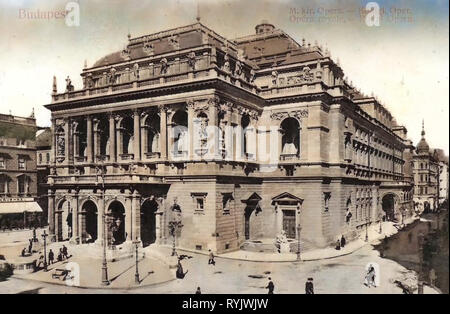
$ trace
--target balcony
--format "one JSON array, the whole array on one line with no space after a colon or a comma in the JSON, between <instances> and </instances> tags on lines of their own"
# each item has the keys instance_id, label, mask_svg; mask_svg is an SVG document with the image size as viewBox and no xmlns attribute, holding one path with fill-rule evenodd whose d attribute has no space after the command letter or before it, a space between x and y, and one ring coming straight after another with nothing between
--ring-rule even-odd
<instances>
[{"instance_id":1,"label":"balcony","mask_svg":"<svg viewBox=\"0 0 450 314\"><path fill-rule=\"evenodd\" d=\"M298 154L281 154L280 156L280 160L282 161L286 161L297 160L299 158Z\"/></svg>"},{"instance_id":2,"label":"balcony","mask_svg":"<svg viewBox=\"0 0 450 314\"><path fill-rule=\"evenodd\" d=\"M87 161L87 157L85 156L75 156L75 158L74 158L76 163L83 163Z\"/></svg>"},{"instance_id":3,"label":"balcony","mask_svg":"<svg viewBox=\"0 0 450 314\"><path fill-rule=\"evenodd\" d=\"M110 156L108 155L97 155L96 157L96 161L99 162L103 162L108 161L110 160Z\"/></svg>"},{"instance_id":4,"label":"balcony","mask_svg":"<svg viewBox=\"0 0 450 314\"><path fill-rule=\"evenodd\" d=\"M161 155L161 153L159 152L146 152L145 155L146 159L159 159Z\"/></svg>"},{"instance_id":5,"label":"balcony","mask_svg":"<svg viewBox=\"0 0 450 314\"><path fill-rule=\"evenodd\" d=\"M120 160L123 161L134 160L134 154L120 154L119 157L120 155Z\"/></svg>"}]
</instances>

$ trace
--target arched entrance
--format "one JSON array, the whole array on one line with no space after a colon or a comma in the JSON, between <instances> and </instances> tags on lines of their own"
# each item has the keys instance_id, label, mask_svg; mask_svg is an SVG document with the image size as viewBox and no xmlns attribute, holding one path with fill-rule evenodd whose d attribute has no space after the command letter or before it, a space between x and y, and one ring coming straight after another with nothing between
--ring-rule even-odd
<instances>
[{"instance_id":1,"label":"arched entrance","mask_svg":"<svg viewBox=\"0 0 450 314\"><path fill-rule=\"evenodd\" d=\"M70 202L66 200L64 200L59 203L58 210L57 218L58 230L58 239L59 241L63 241L67 240L71 237L72 229L72 210L70 206Z\"/></svg>"},{"instance_id":2,"label":"arched entrance","mask_svg":"<svg viewBox=\"0 0 450 314\"><path fill-rule=\"evenodd\" d=\"M246 204L246 206L244 210L244 230L245 240L250 240L251 237L257 233L257 229L256 231L251 228L255 226L255 221L251 222L259 212L263 211L262 210L259 203L262 199L257 193L253 193L248 199L244 200L241 201ZM253 215L251 214L256 213Z\"/></svg>"},{"instance_id":3,"label":"arched entrance","mask_svg":"<svg viewBox=\"0 0 450 314\"><path fill-rule=\"evenodd\" d=\"M153 199L148 199L141 205L141 239L144 247L145 247L155 242L156 238L156 216L155 214L158 209L158 203Z\"/></svg>"},{"instance_id":4,"label":"arched entrance","mask_svg":"<svg viewBox=\"0 0 450 314\"><path fill-rule=\"evenodd\" d=\"M109 228L111 240L111 245L117 245L121 244L125 241L126 237L125 232L125 209L121 202L117 201L113 201L109 206L108 209L110 221Z\"/></svg>"},{"instance_id":5,"label":"arched entrance","mask_svg":"<svg viewBox=\"0 0 450 314\"><path fill-rule=\"evenodd\" d=\"M388 221L393 221L395 218L395 195L391 193L384 195L382 199L382 208L385 213L387 222Z\"/></svg>"},{"instance_id":6,"label":"arched entrance","mask_svg":"<svg viewBox=\"0 0 450 314\"><path fill-rule=\"evenodd\" d=\"M84 213L85 211L85 222L86 242L89 243L94 242L97 238L98 233L97 228L97 222L98 218L97 213L97 207L93 201L89 200L83 204L82 209Z\"/></svg>"}]
</instances>

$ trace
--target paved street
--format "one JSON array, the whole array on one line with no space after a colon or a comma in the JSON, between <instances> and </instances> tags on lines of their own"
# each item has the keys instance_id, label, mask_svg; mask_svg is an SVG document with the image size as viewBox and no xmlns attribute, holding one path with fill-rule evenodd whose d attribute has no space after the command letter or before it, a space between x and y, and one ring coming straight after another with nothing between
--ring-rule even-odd
<instances>
[{"instance_id":1,"label":"paved street","mask_svg":"<svg viewBox=\"0 0 450 314\"><path fill-rule=\"evenodd\" d=\"M216 258L216 266L207 265L208 256L192 254L193 258L183 261L183 268L189 272L183 280L178 279L165 283L140 288L124 289L86 289L53 285L51 284L12 278L8 281L0 283L0 293L156 293L194 293L197 286L201 287L203 293L222 293L231 294L266 293L267 277L271 277L275 284L275 293L304 293L304 283L308 277L314 277L315 293L356 293L360 294L387 293L403 293L392 281L403 274L407 270L395 262L387 259L380 258L378 252L369 245L349 255L331 259L298 263L292 262L273 263L255 262L249 262ZM367 263L378 263L380 268L380 286L376 288L368 288L362 284ZM426 289L425 292L432 293L432 289ZM130 272L131 277L134 272Z\"/></svg>"}]
</instances>

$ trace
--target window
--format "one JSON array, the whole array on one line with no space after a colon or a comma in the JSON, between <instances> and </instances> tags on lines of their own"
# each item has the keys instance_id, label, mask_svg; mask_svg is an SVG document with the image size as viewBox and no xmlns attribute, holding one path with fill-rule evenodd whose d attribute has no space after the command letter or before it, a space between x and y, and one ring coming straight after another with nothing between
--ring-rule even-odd
<instances>
[{"instance_id":1,"label":"window","mask_svg":"<svg viewBox=\"0 0 450 314\"><path fill-rule=\"evenodd\" d=\"M0 157L0 169L5 169L5 161L4 157Z\"/></svg>"},{"instance_id":2,"label":"window","mask_svg":"<svg viewBox=\"0 0 450 314\"><path fill-rule=\"evenodd\" d=\"M0 194L6 194L7 192L7 179L4 175L0 175Z\"/></svg>"},{"instance_id":3,"label":"window","mask_svg":"<svg viewBox=\"0 0 450 314\"><path fill-rule=\"evenodd\" d=\"M19 157L18 162L18 169L23 169L27 168L25 166L25 161L24 157Z\"/></svg>"},{"instance_id":4,"label":"window","mask_svg":"<svg viewBox=\"0 0 450 314\"><path fill-rule=\"evenodd\" d=\"M18 194L21 195L25 194L25 191L26 179L24 175L18 177Z\"/></svg>"},{"instance_id":5,"label":"window","mask_svg":"<svg viewBox=\"0 0 450 314\"><path fill-rule=\"evenodd\" d=\"M49 163L50 161L50 153L47 152L46 155L46 163Z\"/></svg>"},{"instance_id":6,"label":"window","mask_svg":"<svg viewBox=\"0 0 450 314\"><path fill-rule=\"evenodd\" d=\"M43 154L39 153L38 161L41 165L42 161L42 155Z\"/></svg>"},{"instance_id":7,"label":"window","mask_svg":"<svg viewBox=\"0 0 450 314\"><path fill-rule=\"evenodd\" d=\"M193 193L195 192L191 193L191 197L192 197L194 201L195 211L198 212L203 212L204 210L206 199L207 193Z\"/></svg>"},{"instance_id":8,"label":"window","mask_svg":"<svg viewBox=\"0 0 450 314\"><path fill-rule=\"evenodd\" d=\"M331 192L324 192L324 208L325 212L328 212L329 210L329 201L331 197Z\"/></svg>"},{"instance_id":9,"label":"window","mask_svg":"<svg viewBox=\"0 0 450 314\"><path fill-rule=\"evenodd\" d=\"M196 210L203 210L204 208L204 199L202 198L198 198L196 199L197 205Z\"/></svg>"},{"instance_id":10,"label":"window","mask_svg":"<svg viewBox=\"0 0 450 314\"><path fill-rule=\"evenodd\" d=\"M223 215L224 214L229 214L231 209L232 200L234 200L232 193L222 193Z\"/></svg>"}]
</instances>

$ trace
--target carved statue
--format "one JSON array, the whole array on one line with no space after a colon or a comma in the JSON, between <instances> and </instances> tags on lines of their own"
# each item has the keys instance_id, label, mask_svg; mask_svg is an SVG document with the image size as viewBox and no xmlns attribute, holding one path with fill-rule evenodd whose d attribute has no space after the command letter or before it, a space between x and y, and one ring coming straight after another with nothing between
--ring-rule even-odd
<instances>
[{"instance_id":1,"label":"carved statue","mask_svg":"<svg viewBox=\"0 0 450 314\"><path fill-rule=\"evenodd\" d=\"M195 70L196 56L194 52L190 52L188 55L188 63L189 67L193 70Z\"/></svg>"},{"instance_id":2,"label":"carved statue","mask_svg":"<svg viewBox=\"0 0 450 314\"><path fill-rule=\"evenodd\" d=\"M115 68L111 68L109 75L109 84L115 84L116 82L116 72Z\"/></svg>"},{"instance_id":3,"label":"carved statue","mask_svg":"<svg viewBox=\"0 0 450 314\"><path fill-rule=\"evenodd\" d=\"M162 58L160 62L161 68L160 73L162 74L166 74L168 69L168 62L166 58Z\"/></svg>"},{"instance_id":4,"label":"carved statue","mask_svg":"<svg viewBox=\"0 0 450 314\"><path fill-rule=\"evenodd\" d=\"M224 63L222 68L224 72L230 73L231 69L230 71L230 64L228 55L226 54L224 57Z\"/></svg>"},{"instance_id":5,"label":"carved statue","mask_svg":"<svg viewBox=\"0 0 450 314\"><path fill-rule=\"evenodd\" d=\"M67 76L66 81L66 92L70 92L74 90L74 88L71 82L71 80L69 76Z\"/></svg>"},{"instance_id":6,"label":"carved statue","mask_svg":"<svg viewBox=\"0 0 450 314\"><path fill-rule=\"evenodd\" d=\"M128 46L124 48L121 53L121 57L126 60L130 60L130 54L131 52Z\"/></svg>"},{"instance_id":7,"label":"carved statue","mask_svg":"<svg viewBox=\"0 0 450 314\"><path fill-rule=\"evenodd\" d=\"M242 73L242 65L240 61L237 61L236 63L234 75L237 77L241 77Z\"/></svg>"},{"instance_id":8,"label":"carved statue","mask_svg":"<svg viewBox=\"0 0 450 314\"><path fill-rule=\"evenodd\" d=\"M133 74L135 79L138 80L139 78L139 67L138 63L135 63L133 66Z\"/></svg>"},{"instance_id":9,"label":"carved statue","mask_svg":"<svg viewBox=\"0 0 450 314\"><path fill-rule=\"evenodd\" d=\"M179 42L176 36L171 36L169 39L169 43L172 45L175 50L181 49L180 48Z\"/></svg>"},{"instance_id":10,"label":"carved statue","mask_svg":"<svg viewBox=\"0 0 450 314\"><path fill-rule=\"evenodd\" d=\"M57 139L57 155L60 156L64 156L65 154L65 140L63 136L58 136Z\"/></svg>"},{"instance_id":11,"label":"carved statue","mask_svg":"<svg viewBox=\"0 0 450 314\"><path fill-rule=\"evenodd\" d=\"M254 82L255 78L255 72L252 68L250 71L250 73L249 82L252 83Z\"/></svg>"},{"instance_id":12,"label":"carved statue","mask_svg":"<svg viewBox=\"0 0 450 314\"><path fill-rule=\"evenodd\" d=\"M276 86L277 85L278 77L278 72L274 70L274 72L273 70L271 74L272 80L272 86Z\"/></svg>"}]
</instances>

